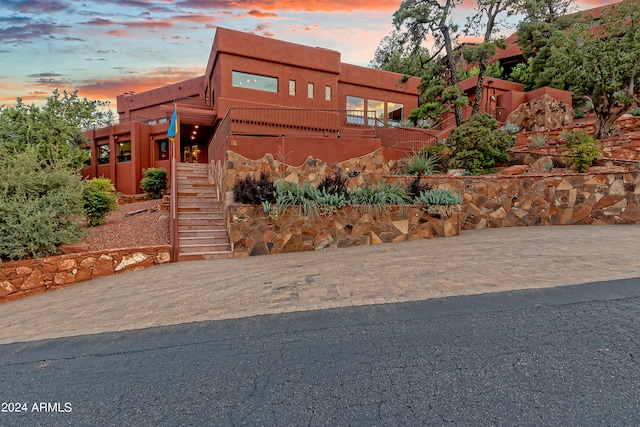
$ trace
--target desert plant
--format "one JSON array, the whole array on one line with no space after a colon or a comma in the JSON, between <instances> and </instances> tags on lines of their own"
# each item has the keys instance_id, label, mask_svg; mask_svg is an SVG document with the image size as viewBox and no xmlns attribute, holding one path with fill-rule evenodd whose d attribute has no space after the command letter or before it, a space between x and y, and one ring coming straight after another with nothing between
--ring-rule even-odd
<instances>
[{"instance_id":1,"label":"desert plant","mask_svg":"<svg viewBox=\"0 0 640 427\"><path fill-rule=\"evenodd\" d=\"M581 132L573 134L568 140L567 145L569 148L569 153L568 164L575 167L578 172L584 172L591 166L592 166L595 160L601 157L599 146L599 141L595 139L591 136Z\"/></svg>"},{"instance_id":2,"label":"desert plant","mask_svg":"<svg viewBox=\"0 0 640 427\"><path fill-rule=\"evenodd\" d=\"M640 116L640 107L636 107L636 108L629 110L629 112L628 113L634 116Z\"/></svg>"},{"instance_id":3,"label":"desert plant","mask_svg":"<svg viewBox=\"0 0 640 427\"><path fill-rule=\"evenodd\" d=\"M519 127L513 123L507 122L501 128L500 126L500 130L505 131L512 135L518 132L519 131Z\"/></svg>"},{"instance_id":4,"label":"desert plant","mask_svg":"<svg viewBox=\"0 0 640 427\"><path fill-rule=\"evenodd\" d=\"M363 186L362 188L353 191L349 193L350 203L354 205L363 205L372 213L378 214L386 210L388 205L398 205L402 207L411 201L404 187L397 183L390 185L383 182L376 187Z\"/></svg>"},{"instance_id":5,"label":"desert plant","mask_svg":"<svg viewBox=\"0 0 640 427\"><path fill-rule=\"evenodd\" d=\"M471 175L494 172L496 162L505 162L509 160L509 155L507 150L515 144L515 138L507 132L497 129L497 121L485 113L472 116L461 125L452 131L448 141L452 156L452 163L456 166L467 170Z\"/></svg>"},{"instance_id":6,"label":"desert plant","mask_svg":"<svg viewBox=\"0 0 640 427\"><path fill-rule=\"evenodd\" d=\"M89 225L94 226L104 224L106 215L118 207L115 189L109 178L94 178L86 182L83 194L84 209Z\"/></svg>"},{"instance_id":7,"label":"desert plant","mask_svg":"<svg viewBox=\"0 0 640 427\"><path fill-rule=\"evenodd\" d=\"M429 214L436 214L445 217L449 216L457 210L461 204L463 199L461 195L453 192L449 189L438 188L422 192L420 194L418 201L427 206L427 210Z\"/></svg>"},{"instance_id":8,"label":"desert plant","mask_svg":"<svg viewBox=\"0 0 640 427\"><path fill-rule=\"evenodd\" d=\"M426 175L430 175L435 172L439 161L438 156L425 151L419 150L421 151L415 152L403 160L402 172L408 175L413 175L418 173Z\"/></svg>"},{"instance_id":9,"label":"desert plant","mask_svg":"<svg viewBox=\"0 0 640 427\"><path fill-rule=\"evenodd\" d=\"M450 190L450 189L437 188L435 189L428 190L420 193L419 198L420 203L428 205L457 205L461 204L463 199L461 195Z\"/></svg>"},{"instance_id":10,"label":"desert plant","mask_svg":"<svg viewBox=\"0 0 640 427\"><path fill-rule=\"evenodd\" d=\"M575 119L579 119L584 118L585 114L583 107L576 107L574 110L574 114L573 118Z\"/></svg>"},{"instance_id":11,"label":"desert plant","mask_svg":"<svg viewBox=\"0 0 640 427\"><path fill-rule=\"evenodd\" d=\"M158 199L162 197L162 193L167 187L167 171L163 168L146 168L143 173L143 177L140 182L140 187L146 194L149 199Z\"/></svg>"},{"instance_id":12,"label":"desert plant","mask_svg":"<svg viewBox=\"0 0 640 427\"><path fill-rule=\"evenodd\" d=\"M533 147L539 148L543 146L547 143L547 136L543 134L536 134L532 137L530 145Z\"/></svg>"},{"instance_id":13,"label":"desert plant","mask_svg":"<svg viewBox=\"0 0 640 427\"><path fill-rule=\"evenodd\" d=\"M346 196L348 192L347 184L347 178L337 172L333 174L325 176L318 186L318 190L323 191L328 194L333 194L342 195Z\"/></svg>"},{"instance_id":14,"label":"desert plant","mask_svg":"<svg viewBox=\"0 0 640 427\"><path fill-rule=\"evenodd\" d=\"M246 204L260 204L266 201L272 203L275 201L275 187L270 175L261 171L260 178L256 180L254 177L248 176L236 182L233 188L234 201Z\"/></svg>"}]
</instances>

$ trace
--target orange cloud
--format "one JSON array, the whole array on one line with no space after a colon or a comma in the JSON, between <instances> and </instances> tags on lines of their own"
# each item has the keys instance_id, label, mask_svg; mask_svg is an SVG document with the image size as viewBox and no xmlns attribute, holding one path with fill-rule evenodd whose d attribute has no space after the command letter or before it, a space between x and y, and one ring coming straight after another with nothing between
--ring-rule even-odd
<instances>
[{"instance_id":1,"label":"orange cloud","mask_svg":"<svg viewBox=\"0 0 640 427\"><path fill-rule=\"evenodd\" d=\"M322 12L351 12L356 10L375 11L393 11L397 10L402 0L352 0L348 1L340 0L184 0L177 3L178 6L190 9L241 9L245 10L250 9L284 12L282 11Z\"/></svg>"}]
</instances>

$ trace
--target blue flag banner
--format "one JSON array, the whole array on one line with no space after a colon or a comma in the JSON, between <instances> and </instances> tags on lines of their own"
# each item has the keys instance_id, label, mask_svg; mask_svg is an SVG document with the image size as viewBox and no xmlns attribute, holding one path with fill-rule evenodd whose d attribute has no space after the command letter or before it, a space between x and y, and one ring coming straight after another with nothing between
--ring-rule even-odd
<instances>
[{"instance_id":1,"label":"blue flag banner","mask_svg":"<svg viewBox=\"0 0 640 427\"><path fill-rule=\"evenodd\" d=\"M174 108L174 110L172 116L167 133L167 137L172 141L174 140L179 131L179 127L177 115L177 109Z\"/></svg>"}]
</instances>

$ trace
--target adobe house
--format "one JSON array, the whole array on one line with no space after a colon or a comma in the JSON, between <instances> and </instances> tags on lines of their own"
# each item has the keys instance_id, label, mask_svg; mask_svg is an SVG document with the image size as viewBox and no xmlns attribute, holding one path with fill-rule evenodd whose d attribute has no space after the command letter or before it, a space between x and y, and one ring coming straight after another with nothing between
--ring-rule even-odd
<instances>
[{"instance_id":1,"label":"adobe house","mask_svg":"<svg viewBox=\"0 0 640 427\"><path fill-rule=\"evenodd\" d=\"M342 160L370 153L381 146L381 139L374 129L395 126L417 107L419 78L342 63L339 52L318 47L309 47L218 27L204 75L141 93L128 93L116 97L120 124L87 132L92 156L91 164L82 170L88 177L103 176L111 179L118 191L127 194L140 193L139 183L144 168L161 166L171 172L171 158L175 156L178 161L206 163L213 160L220 160L230 143L239 154L256 158L267 152L275 153L285 136L289 147L297 147L284 153L287 162L300 163L310 154L331 161ZM170 117L175 107L179 120L179 134L172 143L166 136ZM221 142L212 144L217 130Z\"/></svg>"}]
</instances>

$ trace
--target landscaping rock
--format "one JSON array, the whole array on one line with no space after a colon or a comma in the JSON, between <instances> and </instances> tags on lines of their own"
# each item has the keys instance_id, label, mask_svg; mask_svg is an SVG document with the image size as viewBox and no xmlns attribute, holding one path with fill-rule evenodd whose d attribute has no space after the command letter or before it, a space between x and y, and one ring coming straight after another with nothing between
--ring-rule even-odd
<instances>
[{"instance_id":1,"label":"landscaping rock","mask_svg":"<svg viewBox=\"0 0 640 427\"><path fill-rule=\"evenodd\" d=\"M566 127L572 123L574 111L570 103L563 103L556 100L548 94L545 94L540 97L524 104L522 104L507 117L506 122L514 124L521 130L536 132Z\"/></svg>"}]
</instances>

